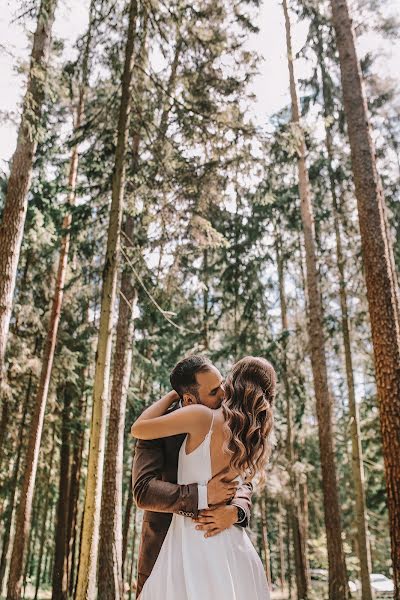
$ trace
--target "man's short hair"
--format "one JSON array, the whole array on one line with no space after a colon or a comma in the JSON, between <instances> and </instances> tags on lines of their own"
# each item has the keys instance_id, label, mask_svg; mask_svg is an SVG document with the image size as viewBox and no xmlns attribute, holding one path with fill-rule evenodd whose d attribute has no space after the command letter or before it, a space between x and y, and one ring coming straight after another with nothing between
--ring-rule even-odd
<instances>
[{"instance_id":1,"label":"man's short hair","mask_svg":"<svg viewBox=\"0 0 400 600\"><path fill-rule=\"evenodd\" d=\"M198 400L198 388L199 386L196 379L196 374L203 372L210 371L213 366L212 362L207 357L200 355L190 355L177 363L170 375L170 382L172 387L179 395L181 399L184 393L192 393Z\"/></svg>"}]
</instances>

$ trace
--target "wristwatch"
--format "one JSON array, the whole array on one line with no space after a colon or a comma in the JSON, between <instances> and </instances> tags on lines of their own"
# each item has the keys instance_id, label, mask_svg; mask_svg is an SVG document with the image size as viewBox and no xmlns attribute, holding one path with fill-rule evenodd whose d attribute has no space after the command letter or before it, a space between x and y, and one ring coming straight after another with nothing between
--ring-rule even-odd
<instances>
[{"instance_id":1,"label":"wristwatch","mask_svg":"<svg viewBox=\"0 0 400 600\"><path fill-rule=\"evenodd\" d=\"M238 518L236 522L238 524L242 523L246 518L246 514L243 508L238 506L236 506L238 510Z\"/></svg>"}]
</instances>

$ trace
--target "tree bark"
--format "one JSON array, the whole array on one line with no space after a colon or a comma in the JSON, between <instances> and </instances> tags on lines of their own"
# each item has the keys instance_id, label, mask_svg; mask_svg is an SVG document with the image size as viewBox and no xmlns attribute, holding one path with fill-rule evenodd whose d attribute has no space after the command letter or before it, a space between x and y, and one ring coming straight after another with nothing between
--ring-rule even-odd
<instances>
[{"instance_id":1,"label":"tree bark","mask_svg":"<svg viewBox=\"0 0 400 600\"><path fill-rule=\"evenodd\" d=\"M126 504L125 511L123 526L123 534L122 557L122 566L123 578L124 580L124 575L128 544L128 537L130 528L131 518L133 503L133 487L130 479L130 482ZM132 459L132 463L131 472L132 472L134 456L136 442L135 444L135 440L133 446Z\"/></svg>"},{"instance_id":2,"label":"tree bark","mask_svg":"<svg viewBox=\"0 0 400 600\"><path fill-rule=\"evenodd\" d=\"M0 388L2 381L6 346L8 335L17 270L27 209L28 197L40 123L45 93L48 61L50 53L52 29L57 0L41 0L38 16L37 27L34 35L27 89L25 96L22 115L18 133L17 145L12 160L0 230ZM12 575L13 581L17 575L13 569ZM19 593L14 591L14 598L19 597ZM19 587L13 582L15 590Z\"/></svg>"},{"instance_id":3,"label":"tree bark","mask_svg":"<svg viewBox=\"0 0 400 600\"><path fill-rule=\"evenodd\" d=\"M20 581L22 574L27 531L30 527L32 504L45 412L54 357L61 311L65 280L70 237L69 228L71 223L70 214L64 218L63 227L66 232L62 237L59 261L56 280L55 292L53 298L48 330L42 360L42 365L37 393L34 408L34 412L30 428L26 465L23 478L22 490L19 505L17 511L16 532L10 566L10 573L8 585L8 596L10 600L17 600L20 596ZM72 205L75 191L78 157L76 147L73 152L70 168L69 184L71 190L68 202Z\"/></svg>"},{"instance_id":4,"label":"tree bark","mask_svg":"<svg viewBox=\"0 0 400 600\"><path fill-rule=\"evenodd\" d=\"M134 324L133 313L136 302L136 291L132 273L125 268L122 276L115 352L110 412L101 513L99 568L101 575L99 582L99 596L105 600L124 600L123 582L122 484L123 480L123 451L126 405L132 362L132 349L134 330ZM128 227L127 234L131 238L133 231L133 227ZM129 225L133 226L131 218Z\"/></svg>"},{"instance_id":5,"label":"tree bark","mask_svg":"<svg viewBox=\"0 0 400 600\"><path fill-rule=\"evenodd\" d=\"M56 522L54 559L52 585L52 600L67 600L68 592L68 572L66 563L67 557L67 534L68 514L70 483L70 438L71 416L71 393L70 386L66 383L63 391L64 403L62 413L60 458L59 483Z\"/></svg>"},{"instance_id":6,"label":"tree bark","mask_svg":"<svg viewBox=\"0 0 400 600\"><path fill-rule=\"evenodd\" d=\"M69 446L70 392L67 383L64 393L64 405L62 427L62 441L60 463L60 472L59 495L57 510L57 519L53 573L52 600L66 600L68 595L68 562L69 548L68 525L69 521L68 508L70 485L69 478L70 444ZM94 4L94 0L92 0L89 9L89 22L82 62L82 75L79 87L78 102L76 112L74 128L74 134L80 129L83 119L88 82L89 60L92 37L92 27ZM79 157L77 143L72 148L70 161L69 178L69 192L68 203L70 208L74 206L76 198L76 185L77 181ZM70 236L70 230L72 222L72 213L70 209L64 217L63 226L64 233L61 244L60 263L64 263L64 272L67 264ZM58 301L61 309L62 297Z\"/></svg>"},{"instance_id":7,"label":"tree bark","mask_svg":"<svg viewBox=\"0 0 400 600\"><path fill-rule=\"evenodd\" d=\"M278 534L279 552L280 574L280 580L281 592L284 593L285 587L285 556L283 527L282 518L282 511L281 504L279 501L278 526Z\"/></svg>"},{"instance_id":8,"label":"tree bark","mask_svg":"<svg viewBox=\"0 0 400 600\"><path fill-rule=\"evenodd\" d=\"M134 514L134 521L132 539L132 551L130 568L129 575L129 600L131 600L132 593L133 589L133 579L135 560L136 539L137 535L137 511L135 505ZM136 592L136 587L135 590Z\"/></svg>"},{"instance_id":9,"label":"tree bark","mask_svg":"<svg viewBox=\"0 0 400 600\"><path fill-rule=\"evenodd\" d=\"M48 530L46 524L49 506L50 504L50 495L49 490L47 490L43 510L43 516L39 538L39 546L37 568L36 572L36 576L35 591L34 600L37 600L39 591L40 585L42 581L42 565L45 543L46 534ZM50 459L49 475L51 473L51 469L53 452ZM50 476L49 479L50 482Z\"/></svg>"},{"instance_id":10,"label":"tree bark","mask_svg":"<svg viewBox=\"0 0 400 600\"><path fill-rule=\"evenodd\" d=\"M93 396L92 418L82 536L76 595L76 600L94 600L96 596L96 576L100 522L100 518L105 445L112 338L112 324L116 295L116 290L120 253L120 234L124 202L125 180L125 158L129 129L131 106L131 84L133 71L135 30L137 13L137 0L131 0L129 10L129 20L124 69L122 79L122 90L118 124L118 133L112 187L112 196L107 241L107 247L103 278L100 319Z\"/></svg>"},{"instance_id":11,"label":"tree bark","mask_svg":"<svg viewBox=\"0 0 400 600\"><path fill-rule=\"evenodd\" d=\"M345 359L345 365L349 405L352 451L351 461L355 492L355 503L359 558L363 600L372 600L372 592L370 578L370 561L364 485L364 473L359 416L355 393L350 335L345 269L345 261L340 226L338 201L336 189L336 179L333 167L334 155L332 129L332 120L334 109L332 96L329 83L329 77L325 66L323 41L319 26L317 32L317 50L321 76L324 105L325 143L328 159L328 170L333 210L337 265L339 276L339 294L341 310L342 334Z\"/></svg>"},{"instance_id":12,"label":"tree bark","mask_svg":"<svg viewBox=\"0 0 400 600\"><path fill-rule=\"evenodd\" d=\"M400 599L400 393L400 329L398 284L394 264L393 248L388 237L384 196L376 166L375 151L369 124L369 119L360 66L356 51L352 25L346 0L335 0L331 5L340 63L344 106L348 127L352 165L358 208L365 276L371 325L380 416L391 539L391 552L396 600Z\"/></svg>"},{"instance_id":13,"label":"tree bark","mask_svg":"<svg viewBox=\"0 0 400 600\"><path fill-rule=\"evenodd\" d=\"M265 570L270 590L272 588L271 574L270 555L267 532L266 515L266 503L265 498L263 495L260 500L261 523L262 529L262 540L264 552L265 560Z\"/></svg>"},{"instance_id":14,"label":"tree bark","mask_svg":"<svg viewBox=\"0 0 400 600\"><path fill-rule=\"evenodd\" d=\"M298 142L298 170L301 210L306 256L306 275L309 305L308 330L316 401L324 503L325 527L326 531L329 568L329 597L338 600L348 600L347 578L341 532L340 514L332 430L332 409L329 391L324 340L323 321L317 266L314 231L314 221L311 200L311 195L306 160L306 150L304 134L301 126L293 63L290 23L287 0L282 0L285 18L287 50L292 110L292 120Z\"/></svg>"},{"instance_id":15,"label":"tree bark","mask_svg":"<svg viewBox=\"0 0 400 600\"><path fill-rule=\"evenodd\" d=\"M84 396L84 390L87 377L87 369L84 369L82 375L81 393L77 405L75 415L75 421L76 425L73 437L73 449L70 479L68 514L67 530L66 535L66 549L67 553L66 564L69 594L72 598L75 581L75 555L77 535L77 522L82 460L85 435L85 431L84 422L87 409L87 400Z\"/></svg>"},{"instance_id":16,"label":"tree bark","mask_svg":"<svg viewBox=\"0 0 400 600\"><path fill-rule=\"evenodd\" d=\"M24 401L23 411L18 433L18 439L17 454L13 470L10 493L8 498L9 503L5 512L2 516L4 520L4 532L2 550L0 565L0 594L3 587L3 582L6 569L6 565L11 533L12 519L14 508L18 479L21 457L24 444L23 444L26 420L32 387L32 373L30 372L29 377L25 400Z\"/></svg>"},{"instance_id":17,"label":"tree bark","mask_svg":"<svg viewBox=\"0 0 400 600\"><path fill-rule=\"evenodd\" d=\"M123 568L124 558L123 554L122 497L123 471L123 454L126 405L131 371L134 330L134 312L137 300L136 283L129 264L125 264L121 279L120 298L115 347L110 411L102 496L100 535L99 568L100 573L98 594L105 600L124 600ZM143 91L143 75L147 54L147 16L144 12L140 46L135 60L140 67L136 88L136 128L132 142L132 169L135 174L138 168L139 151L141 136L142 103ZM124 243L126 248L131 247L135 229L135 221L131 214L127 214L123 225Z\"/></svg>"},{"instance_id":18,"label":"tree bark","mask_svg":"<svg viewBox=\"0 0 400 600\"><path fill-rule=\"evenodd\" d=\"M292 600L293 594L293 584L292 569L291 546L291 522L290 515L288 510L286 510L286 543L287 565L287 572L288 592L288 596L289 600Z\"/></svg>"},{"instance_id":19,"label":"tree bark","mask_svg":"<svg viewBox=\"0 0 400 600\"><path fill-rule=\"evenodd\" d=\"M286 423L287 427L286 442L286 454L288 467L290 486L290 498L288 506L292 531L295 560L295 564L297 591L298 600L306 600L308 596L308 585L307 562L305 550L306 546L303 537L304 532L301 526L301 515L299 499L299 491L298 478L294 470L294 452L293 448L294 440L291 394L288 374L287 355L287 337L284 335L282 343L283 364L282 375L286 408ZM285 285L284 270L284 263L279 235L276 230L275 235L276 242L275 244L281 314L281 318L282 334L289 331Z\"/></svg>"}]
</instances>

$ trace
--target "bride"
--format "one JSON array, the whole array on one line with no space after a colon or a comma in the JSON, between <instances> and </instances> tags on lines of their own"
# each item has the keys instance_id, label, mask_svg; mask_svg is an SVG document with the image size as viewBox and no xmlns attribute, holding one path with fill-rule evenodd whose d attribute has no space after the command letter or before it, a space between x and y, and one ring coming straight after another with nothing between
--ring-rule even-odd
<instances>
[{"instance_id":1,"label":"bride","mask_svg":"<svg viewBox=\"0 0 400 600\"><path fill-rule=\"evenodd\" d=\"M212 409L200 404L193 404L168 414L164 414L177 399L177 393L171 392L145 410L132 426L131 434L138 439L153 439L188 433L179 452L178 473L178 484L188 484L194 482L206 484L212 477L228 467L233 478L250 480L264 469L270 451L269 437L273 424L273 406L276 383L275 371L271 364L263 358L248 356L236 362L228 376L225 385L225 397L221 405ZM166 537L151 574L144 585L139 600L239 600L270 600L269 589L262 563L244 528L233 526L216 536L206 538L196 528L196 522L190 518L175 513Z\"/></svg>"}]
</instances>

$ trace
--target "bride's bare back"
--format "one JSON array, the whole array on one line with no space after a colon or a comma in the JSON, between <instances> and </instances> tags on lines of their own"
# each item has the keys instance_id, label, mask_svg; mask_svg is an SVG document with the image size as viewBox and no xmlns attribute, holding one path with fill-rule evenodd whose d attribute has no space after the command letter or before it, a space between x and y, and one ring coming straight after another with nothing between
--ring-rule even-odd
<instances>
[{"instance_id":1,"label":"bride's bare back","mask_svg":"<svg viewBox=\"0 0 400 600\"><path fill-rule=\"evenodd\" d=\"M210 451L211 456L212 474L213 477L217 475L229 467L230 461L230 455L223 450L227 435L224 429L224 422L225 424L222 408L212 411L214 416L212 428L213 430L211 438ZM209 427L204 435L199 434L199 435L188 434L185 450L186 454L189 454L196 450L199 445L203 442L208 432L211 425L211 421L210 419ZM228 480L232 480L239 475L236 471L230 470L225 477Z\"/></svg>"}]
</instances>

